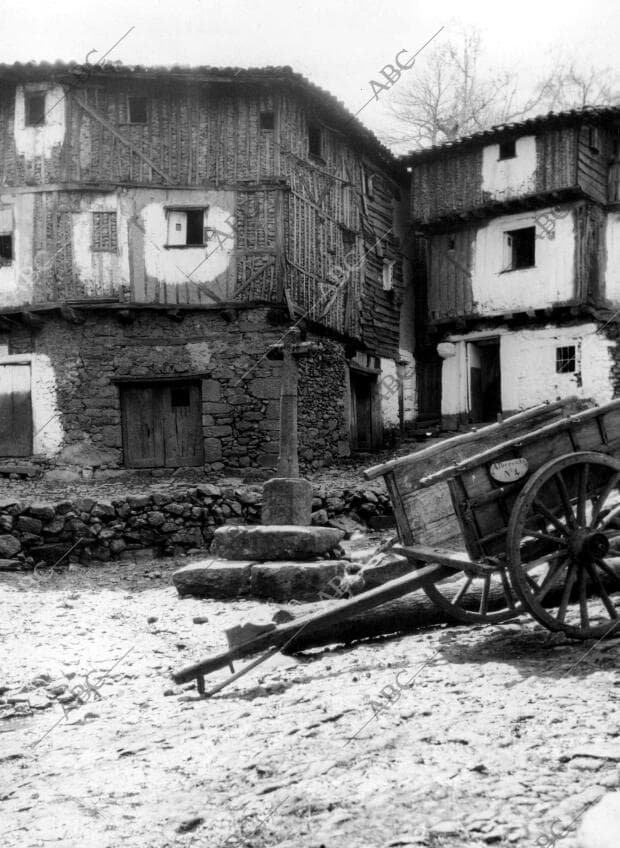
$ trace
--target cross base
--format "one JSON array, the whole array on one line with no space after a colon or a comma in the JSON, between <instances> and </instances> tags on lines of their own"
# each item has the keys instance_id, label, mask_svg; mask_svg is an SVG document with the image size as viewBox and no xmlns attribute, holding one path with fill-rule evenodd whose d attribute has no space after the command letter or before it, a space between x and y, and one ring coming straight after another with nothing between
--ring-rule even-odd
<instances>
[{"instance_id":1,"label":"cross base","mask_svg":"<svg viewBox=\"0 0 620 848\"><path fill-rule=\"evenodd\" d=\"M269 480L263 485L263 498L261 518L262 525L297 525L306 526L311 524L312 498L312 486L309 481L302 478L275 477Z\"/></svg>"}]
</instances>

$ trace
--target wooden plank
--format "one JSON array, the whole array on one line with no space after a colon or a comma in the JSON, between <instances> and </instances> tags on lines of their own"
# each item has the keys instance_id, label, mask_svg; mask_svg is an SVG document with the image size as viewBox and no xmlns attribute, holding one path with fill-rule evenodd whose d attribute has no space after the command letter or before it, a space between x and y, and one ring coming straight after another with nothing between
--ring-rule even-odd
<instances>
[{"instance_id":1,"label":"wooden plank","mask_svg":"<svg viewBox=\"0 0 620 848\"><path fill-rule=\"evenodd\" d=\"M121 401L124 455L125 465L131 467L160 467L164 465L164 442L160 410L160 396L159 387L146 386L126 387L122 386L121 391Z\"/></svg>"},{"instance_id":2,"label":"wooden plank","mask_svg":"<svg viewBox=\"0 0 620 848\"><path fill-rule=\"evenodd\" d=\"M200 466L204 462L201 411L201 399L199 386L195 384L179 384L173 386L165 385L161 387L160 405L164 444L164 463L167 467Z\"/></svg>"},{"instance_id":3,"label":"wooden plank","mask_svg":"<svg viewBox=\"0 0 620 848\"><path fill-rule=\"evenodd\" d=\"M31 393L31 368L30 364L7 363L0 365L0 455L8 457L21 456L31 456L33 439Z\"/></svg>"},{"instance_id":4,"label":"wooden plank","mask_svg":"<svg viewBox=\"0 0 620 848\"><path fill-rule=\"evenodd\" d=\"M610 412L620 408L620 399L602 407L598 407L560 420L536 429L530 432L501 443L487 450L470 457L455 465L441 470L425 477L418 482L422 487L431 486L438 482L494 460L502 454L516 447L521 449L536 442L545 442L559 434L564 433L569 444L568 448L563 451L570 453L570 440L566 433L569 428L588 421L606 412Z\"/></svg>"},{"instance_id":5,"label":"wooden plank","mask_svg":"<svg viewBox=\"0 0 620 848\"><path fill-rule=\"evenodd\" d=\"M420 477L424 476L427 469L444 465L452 459L457 457L461 458L471 455L478 446L486 444L490 441L494 443L531 428L537 421L544 421L570 410L585 407L588 403L572 395L560 401L537 406L511 416L502 422L489 425L474 431L456 436L429 447L408 455L368 469L363 472L363 476L369 480L383 475L388 471L395 468L410 468L412 478L416 474Z\"/></svg>"}]
</instances>

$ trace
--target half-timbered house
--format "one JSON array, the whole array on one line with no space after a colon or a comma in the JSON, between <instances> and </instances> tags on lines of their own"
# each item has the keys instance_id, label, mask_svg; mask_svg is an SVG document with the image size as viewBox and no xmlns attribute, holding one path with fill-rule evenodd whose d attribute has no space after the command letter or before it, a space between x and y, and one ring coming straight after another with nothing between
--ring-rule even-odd
<instances>
[{"instance_id":1,"label":"half-timbered house","mask_svg":"<svg viewBox=\"0 0 620 848\"><path fill-rule=\"evenodd\" d=\"M51 462L107 468L203 466L213 470L274 466L278 449L279 363L266 357L267 351L295 321L321 346L320 353L300 365L300 447L302 463L316 467L339 455L380 445L384 425L396 426L403 415L402 373L412 351L412 321L403 316L403 239L407 201L399 183L403 166L333 97L288 68L150 68L118 65L84 66L57 64L0 65L0 458L32 457Z\"/></svg>"},{"instance_id":2,"label":"half-timbered house","mask_svg":"<svg viewBox=\"0 0 620 848\"><path fill-rule=\"evenodd\" d=\"M620 302L620 197L619 188L620 108L587 108L501 126L405 157L411 176L411 218L416 247L415 261L419 417L441 417L445 426L494 420L497 415L574 394L606 401L620 390L617 312Z\"/></svg>"}]
</instances>

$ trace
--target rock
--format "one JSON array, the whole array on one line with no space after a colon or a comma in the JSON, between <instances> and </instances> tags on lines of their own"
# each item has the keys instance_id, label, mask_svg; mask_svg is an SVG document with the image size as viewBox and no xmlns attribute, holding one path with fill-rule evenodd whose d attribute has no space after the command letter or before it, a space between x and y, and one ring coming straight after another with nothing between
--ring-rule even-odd
<instances>
[{"instance_id":1,"label":"rock","mask_svg":"<svg viewBox=\"0 0 620 848\"><path fill-rule=\"evenodd\" d=\"M576 758L589 757L604 760L612 760L620 763L620 743L606 743L604 744L594 744L583 746L572 751L569 755L559 758L563 761L567 761Z\"/></svg>"},{"instance_id":2,"label":"rock","mask_svg":"<svg viewBox=\"0 0 620 848\"><path fill-rule=\"evenodd\" d=\"M576 837L577 848L618 848L618 836L620 832L620 792L606 794L596 805L587 810L581 821Z\"/></svg>"},{"instance_id":3,"label":"rock","mask_svg":"<svg viewBox=\"0 0 620 848\"><path fill-rule=\"evenodd\" d=\"M204 497L215 498L221 496L221 490L219 486L208 484L202 484L197 487L197 492Z\"/></svg>"},{"instance_id":4,"label":"rock","mask_svg":"<svg viewBox=\"0 0 620 848\"><path fill-rule=\"evenodd\" d=\"M115 510L113 506L109 503L105 502L97 502L91 510L91 514L93 517L104 518L115 518Z\"/></svg>"},{"instance_id":5,"label":"rock","mask_svg":"<svg viewBox=\"0 0 620 848\"><path fill-rule=\"evenodd\" d=\"M10 559L21 550L21 544L18 539L11 535L6 534L4 535L0 535L0 558L5 558Z\"/></svg>"},{"instance_id":6,"label":"rock","mask_svg":"<svg viewBox=\"0 0 620 848\"><path fill-rule=\"evenodd\" d=\"M390 552L375 555L366 565L364 565L361 572L368 589L373 588L412 571L412 567L406 558Z\"/></svg>"},{"instance_id":7,"label":"rock","mask_svg":"<svg viewBox=\"0 0 620 848\"><path fill-rule=\"evenodd\" d=\"M327 524L328 520L328 515L327 510L323 509L319 509L311 513L311 524L321 526Z\"/></svg>"},{"instance_id":8,"label":"rock","mask_svg":"<svg viewBox=\"0 0 620 848\"><path fill-rule=\"evenodd\" d=\"M311 520L312 486L309 481L301 478L272 478L265 483L263 489L262 512L261 518L264 525L309 525Z\"/></svg>"},{"instance_id":9,"label":"rock","mask_svg":"<svg viewBox=\"0 0 620 848\"><path fill-rule=\"evenodd\" d=\"M13 527L14 520L12 516L8 515L0 515L0 530L11 531Z\"/></svg>"},{"instance_id":10,"label":"rock","mask_svg":"<svg viewBox=\"0 0 620 848\"><path fill-rule=\"evenodd\" d=\"M43 533L49 535L55 535L61 532L65 524L65 520L64 516L60 515L56 515L52 520L46 523L43 527Z\"/></svg>"},{"instance_id":11,"label":"rock","mask_svg":"<svg viewBox=\"0 0 620 848\"><path fill-rule=\"evenodd\" d=\"M37 518L30 517L25 515L20 515L17 520L17 529L23 533L30 533L35 535L39 534L43 526L43 522Z\"/></svg>"},{"instance_id":12,"label":"rock","mask_svg":"<svg viewBox=\"0 0 620 848\"><path fill-rule=\"evenodd\" d=\"M202 597L226 599L249 595L251 569L255 562L251 561L239 561L208 558L193 562L174 572L172 576L172 580L180 596L191 595L198 597Z\"/></svg>"},{"instance_id":13,"label":"rock","mask_svg":"<svg viewBox=\"0 0 620 848\"><path fill-rule=\"evenodd\" d=\"M36 503L31 505L27 508L29 514L44 521L48 521L55 517L55 510L53 505L44 503Z\"/></svg>"},{"instance_id":14,"label":"rock","mask_svg":"<svg viewBox=\"0 0 620 848\"><path fill-rule=\"evenodd\" d=\"M320 560L309 562L270 562L253 565L251 570L250 591L252 596L263 599L271 598L277 602L293 600L308 601L318 601L323 591L331 595L328 585L333 578L342 577L349 562L334 560Z\"/></svg>"},{"instance_id":15,"label":"rock","mask_svg":"<svg viewBox=\"0 0 620 848\"><path fill-rule=\"evenodd\" d=\"M21 561L13 559L6 559L2 558L0 561L0 571L18 571L23 569L24 565Z\"/></svg>"},{"instance_id":16,"label":"rock","mask_svg":"<svg viewBox=\"0 0 620 848\"><path fill-rule=\"evenodd\" d=\"M289 525L273 526L251 526L228 525L219 528L215 531L211 549L213 556L226 559L270 561L275 560L302 560L323 555L337 546L344 536L343 532L334 528L320 527L302 527Z\"/></svg>"},{"instance_id":17,"label":"rock","mask_svg":"<svg viewBox=\"0 0 620 848\"><path fill-rule=\"evenodd\" d=\"M192 620L194 624L203 624L208 623L209 619L207 617L203 616L197 616L192 619Z\"/></svg>"},{"instance_id":18,"label":"rock","mask_svg":"<svg viewBox=\"0 0 620 848\"><path fill-rule=\"evenodd\" d=\"M147 513L146 517L148 522L152 526L160 526L164 524L166 520L165 516L162 512L158 511L152 511Z\"/></svg>"},{"instance_id":19,"label":"rock","mask_svg":"<svg viewBox=\"0 0 620 848\"><path fill-rule=\"evenodd\" d=\"M354 532L364 532L365 530L363 525L355 521L346 515L340 515L340 516L332 518L328 520L328 526L342 530L345 534L344 539L350 539Z\"/></svg>"}]
</instances>

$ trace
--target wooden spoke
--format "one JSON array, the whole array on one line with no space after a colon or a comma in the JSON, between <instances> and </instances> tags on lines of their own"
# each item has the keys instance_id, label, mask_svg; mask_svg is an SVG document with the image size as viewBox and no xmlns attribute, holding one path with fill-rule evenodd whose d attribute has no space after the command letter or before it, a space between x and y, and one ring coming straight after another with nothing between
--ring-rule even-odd
<instances>
[{"instance_id":1,"label":"wooden spoke","mask_svg":"<svg viewBox=\"0 0 620 848\"><path fill-rule=\"evenodd\" d=\"M586 462L580 468L578 488L577 513L577 522L579 526L584 527L586 523L586 509L588 498L588 486L590 465Z\"/></svg>"},{"instance_id":2,"label":"wooden spoke","mask_svg":"<svg viewBox=\"0 0 620 848\"><path fill-rule=\"evenodd\" d=\"M587 562L586 567L598 594L602 601L611 619L617 619L619 616L618 611L615 607L600 579L596 566Z\"/></svg>"},{"instance_id":3,"label":"wooden spoke","mask_svg":"<svg viewBox=\"0 0 620 848\"><path fill-rule=\"evenodd\" d=\"M534 597L540 603L546 596L555 583L558 575L566 563L566 558L562 561L551 564L547 573L535 592Z\"/></svg>"},{"instance_id":4,"label":"wooden spoke","mask_svg":"<svg viewBox=\"0 0 620 848\"><path fill-rule=\"evenodd\" d=\"M576 577L576 566L571 562L567 571L565 583L557 616L557 619L560 623L564 621L570 596Z\"/></svg>"},{"instance_id":5,"label":"wooden spoke","mask_svg":"<svg viewBox=\"0 0 620 848\"><path fill-rule=\"evenodd\" d=\"M602 559L596 559L595 561L597 566L614 582L620 584L620 576Z\"/></svg>"},{"instance_id":6,"label":"wooden spoke","mask_svg":"<svg viewBox=\"0 0 620 848\"><path fill-rule=\"evenodd\" d=\"M479 614L483 615L487 613L491 580L491 576L487 575L484 579L479 609Z\"/></svg>"},{"instance_id":7,"label":"wooden spoke","mask_svg":"<svg viewBox=\"0 0 620 848\"><path fill-rule=\"evenodd\" d=\"M561 548L563 549L542 555L534 560L523 562L523 567L529 572L534 568L545 563L550 563L556 560L567 557L567 548Z\"/></svg>"},{"instance_id":8,"label":"wooden spoke","mask_svg":"<svg viewBox=\"0 0 620 848\"><path fill-rule=\"evenodd\" d=\"M515 600L509 581L507 573L505 568L500 568L500 577L505 596L508 603L509 609L515 609L516 604Z\"/></svg>"},{"instance_id":9,"label":"wooden spoke","mask_svg":"<svg viewBox=\"0 0 620 848\"><path fill-rule=\"evenodd\" d=\"M542 503L536 498L533 505L539 512L551 522L562 535L567 536L568 534L567 529L555 515Z\"/></svg>"},{"instance_id":10,"label":"wooden spoke","mask_svg":"<svg viewBox=\"0 0 620 848\"><path fill-rule=\"evenodd\" d=\"M473 581L473 575L468 575L464 581L461 585L457 593L452 600L453 605L458 605L464 596Z\"/></svg>"},{"instance_id":11,"label":"wooden spoke","mask_svg":"<svg viewBox=\"0 0 620 848\"><path fill-rule=\"evenodd\" d=\"M577 525L574 512L570 500L570 498L562 472L558 471L555 476L555 482L562 501L567 522L572 527L576 527Z\"/></svg>"},{"instance_id":12,"label":"wooden spoke","mask_svg":"<svg viewBox=\"0 0 620 848\"><path fill-rule=\"evenodd\" d=\"M593 528L597 527L600 514L602 509L610 494L617 485L620 478L620 472L616 471L612 476L604 488L593 509L590 527Z\"/></svg>"},{"instance_id":13,"label":"wooden spoke","mask_svg":"<svg viewBox=\"0 0 620 848\"><path fill-rule=\"evenodd\" d=\"M531 536L538 539L551 542L557 545L565 545L565 539L554 536L538 531L531 531L526 529L526 537Z\"/></svg>"},{"instance_id":14,"label":"wooden spoke","mask_svg":"<svg viewBox=\"0 0 620 848\"><path fill-rule=\"evenodd\" d=\"M579 601L581 623L582 627L587 629L590 625L588 605L586 581L586 570L581 566L578 571Z\"/></svg>"},{"instance_id":15,"label":"wooden spoke","mask_svg":"<svg viewBox=\"0 0 620 848\"><path fill-rule=\"evenodd\" d=\"M539 586L536 582L531 576L528 572L525 572L525 578L529 586L534 592L538 591Z\"/></svg>"},{"instance_id":16,"label":"wooden spoke","mask_svg":"<svg viewBox=\"0 0 620 848\"><path fill-rule=\"evenodd\" d=\"M600 523L598 529L604 529L614 520L620 517L620 504L611 509L610 511L603 519Z\"/></svg>"}]
</instances>

